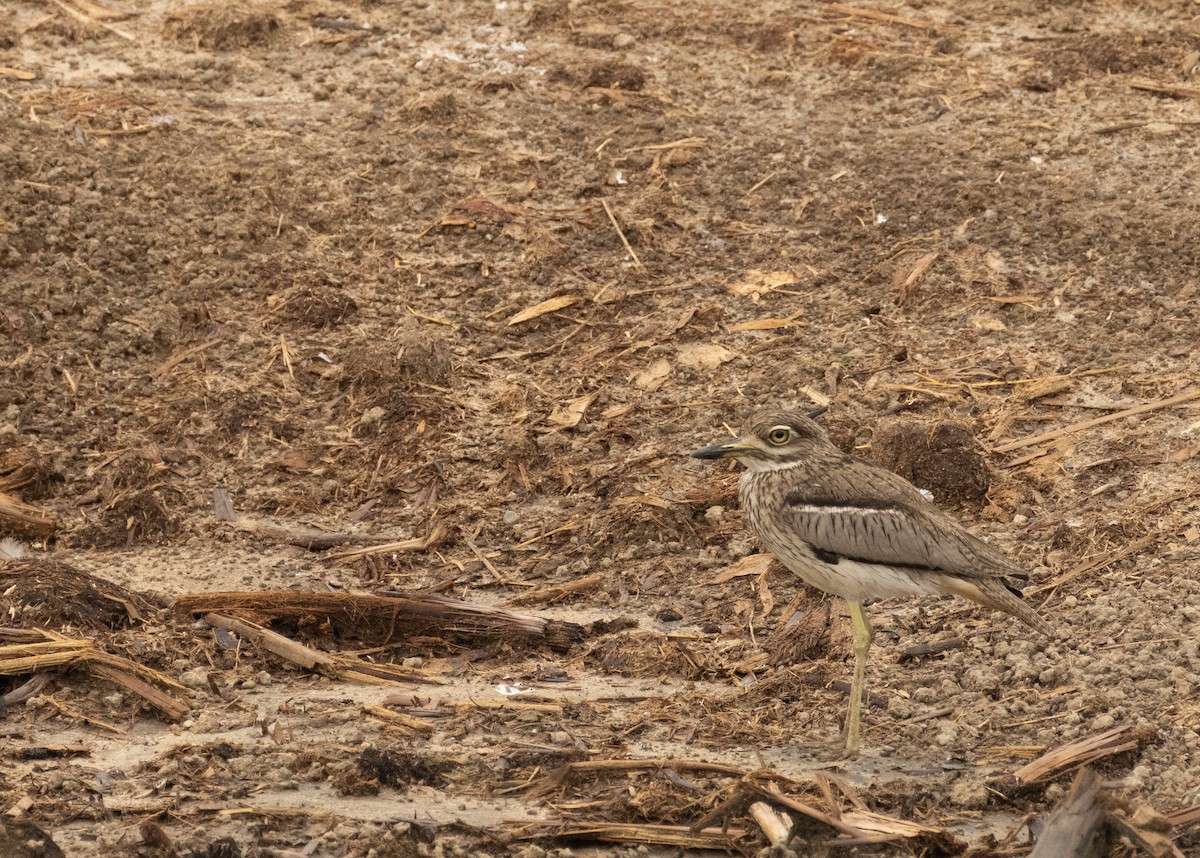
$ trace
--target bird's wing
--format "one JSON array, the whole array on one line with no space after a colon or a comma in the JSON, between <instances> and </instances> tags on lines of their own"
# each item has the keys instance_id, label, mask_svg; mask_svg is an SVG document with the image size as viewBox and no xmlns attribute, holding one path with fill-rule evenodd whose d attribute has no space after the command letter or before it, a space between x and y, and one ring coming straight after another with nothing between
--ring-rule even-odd
<instances>
[{"instance_id":1,"label":"bird's wing","mask_svg":"<svg viewBox=\"0 0 1200 858\"><path fill-rule=\"evenodd\" d=\"M923 499L916 502L847 496L830 497L806 492L792 492L786 501L795 534L818 551L863 562L889 564L935 570L963 577L1023 576L1022 570L1000 552L975 537Z\"/></svg>"}]
</instances>

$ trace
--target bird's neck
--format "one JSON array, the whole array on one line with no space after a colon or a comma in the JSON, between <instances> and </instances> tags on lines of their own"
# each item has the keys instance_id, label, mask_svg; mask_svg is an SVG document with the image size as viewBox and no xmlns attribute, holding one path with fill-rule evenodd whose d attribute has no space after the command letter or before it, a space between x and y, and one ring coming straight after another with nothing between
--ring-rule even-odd
<instances>
[{"instance_id":1,"label":"bird's neck","mask_svg":"<svg viewBox=\"0 0 1200 858\"><path fill-rule=\"evenodd\" d=\"M759 530L759 522L762 516L769 515L769 504L775 499L786 495L786 486L792 477L791 472L798 464L797 463L778 463L776 467L749 469L745 470L739 481L739 501L754 530Z\"/></svg>"}]
</instances>

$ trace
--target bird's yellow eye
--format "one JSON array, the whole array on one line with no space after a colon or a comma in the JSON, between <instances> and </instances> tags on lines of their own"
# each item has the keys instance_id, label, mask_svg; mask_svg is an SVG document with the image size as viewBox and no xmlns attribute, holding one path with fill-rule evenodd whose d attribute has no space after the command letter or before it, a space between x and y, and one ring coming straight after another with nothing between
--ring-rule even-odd
<instances>
[{"instance_id":1,"label":"bird's yellow eye","mask_svg":"<svg viewBox=\"0 0 1200 858\"><path fill-rule=\"evenodd\" d=\"M787 443L791 437L791 432L789 428L785 426L776 426L769 431L768 436L770 443L777 446L781 446Z\"/></svg>"}]
</instances>

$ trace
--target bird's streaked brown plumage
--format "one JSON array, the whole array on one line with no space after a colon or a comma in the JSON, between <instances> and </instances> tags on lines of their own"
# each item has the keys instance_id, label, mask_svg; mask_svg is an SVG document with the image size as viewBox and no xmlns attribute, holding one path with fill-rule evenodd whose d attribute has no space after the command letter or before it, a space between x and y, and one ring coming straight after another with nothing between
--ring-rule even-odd
<instances>
[{"instance_id":1,"label":"bird's streaked brown plumage","mask_svg":"<svg viewBox=\"0 0 1200 858\"><path fill-rule=\"evenodd\" d=\"M803 413L784 411L764 414L755 419L747 436L731 442L714 444L692 454L700 458L737 458L747 467L739 482L739 496L750 526L768 550L808 583L850 601L856 625L856 657L860 637L868 644L870 632L860 606L865 599L918 594L955 594L1014 616L1048 636L1054 629L1023 600L1011 581L1028 577L1009 557L967 531L906 480L896 474L847 455L834 446L823 429ZM857 745L857 700L853 699L847 743ZM856 680L863 670L856 662Z\"/></svg>"}]
</instances>

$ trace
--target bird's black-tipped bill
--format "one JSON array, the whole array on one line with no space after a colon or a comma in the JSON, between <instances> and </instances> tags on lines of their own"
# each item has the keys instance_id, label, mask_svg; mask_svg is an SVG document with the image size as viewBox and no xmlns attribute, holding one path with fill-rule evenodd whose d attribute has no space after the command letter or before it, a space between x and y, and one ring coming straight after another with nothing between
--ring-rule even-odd
<instances>
[{"instance_id":1,"label":"bird's black-tipped bill","mask_svg":"<svg viewBox=\"0 0 1200 858\"><path fill-rule=\"evenodd\" d=\"M701 459L719 459L738 455L746 451L747 445L739 441L729 441L731 442L716 443L695 451L690 456Z\"/></svg>"}]
</instances>

